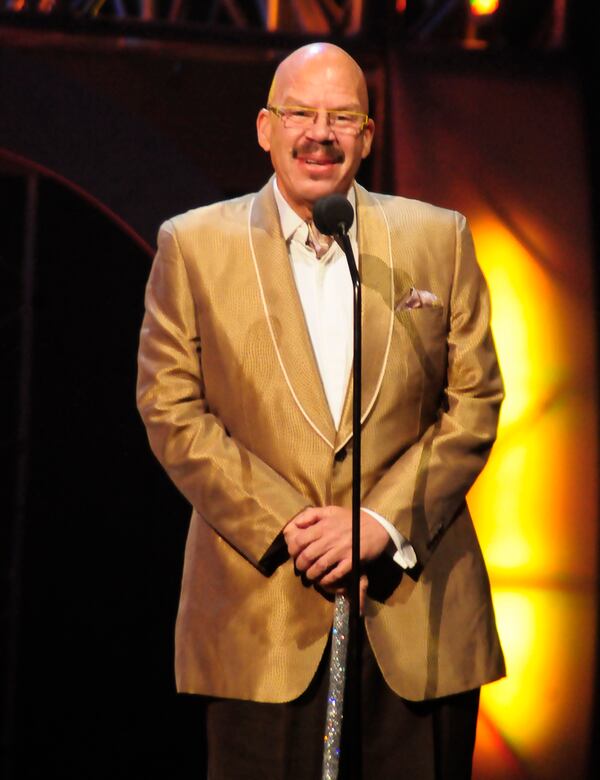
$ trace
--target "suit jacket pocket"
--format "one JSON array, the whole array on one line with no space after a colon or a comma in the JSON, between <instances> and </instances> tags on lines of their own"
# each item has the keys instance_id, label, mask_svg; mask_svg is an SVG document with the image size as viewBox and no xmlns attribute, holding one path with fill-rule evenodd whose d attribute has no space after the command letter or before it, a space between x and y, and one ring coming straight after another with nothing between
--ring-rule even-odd
<instances>
[{"instance_id":1,"label":"suit jacket pocket","mask_svg":"<svg viewBox=\"0 0 600 780\"><path fill-rule=\"evenodd\" d=\"M433 379L445 365L447 353L447 335L446 312L443 306L436 306L396 311L396 328L401 342L405 349L409 349L427 378Z\"/></svg>"}]
</instances>

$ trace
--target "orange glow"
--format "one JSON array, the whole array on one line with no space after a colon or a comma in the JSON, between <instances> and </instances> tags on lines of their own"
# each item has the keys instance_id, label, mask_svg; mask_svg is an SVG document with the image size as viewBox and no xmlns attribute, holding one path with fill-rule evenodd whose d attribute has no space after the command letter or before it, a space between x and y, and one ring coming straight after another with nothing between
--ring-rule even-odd
<instances>
[{"instance_id":1,"label":"orange glow","mask_svg":"<svg viewBox=\"0 0 600 780\"><path fill-rule=\"evenodd\" d=\"M480 16L493 14L499 8L499 0L470 0L471 12L475 15Z\"/></svg>"},{"instance_id":2,"label":"orange glow","mask_svg":"<svg viewBox=\"0 0 600 780\"><path fill-rule=\"evenodd\" d=\"M568 350L561 327L559 312L564 305L563 292L501 223L489 221L477 226L477 246L481 264L491 289L493 318L492 325L507 389L506 399L502 409L501 426L506 427L521 420L545 402L548 391L564 371L564 363L568 355Z\"/></svg>"},{"instance_id":3,"label":"orange glow","mask_svg":"<svg viewBox=\"0 0 600 780\"><path fill-rule=\"evenodd\" d=\"M528 777L584 777L585 745L592 704L595 648L594 643L594 595L573 590L519 587L514 589L495 588L494 599L498 624L507 657L508 675L506 679L486 687L482 691L481 707L484 718L489 718L513 756L526 757ZM585 637L575 648L568 638ZM579 757L580 766L573 765L574 755ZM577 707L572 706L574 690L577 697Z\"/></svg>"},{"instance_id":4,"label":"orange glow","mask_svg":"<svg viewBox=\"0 0 600 780\"><path fill-rule=\"evenodd\" d=\"M277 30L280 14L280 0L269 0L267 7L267 15L266 26L269 31L273 31Z\"/></svg>"},{"instance_id":5,"label":"orange glow","mask_svg":"<svg viewBox=\"0 0 600 780\"><path fill-rule=\"evenodd\" d=\"M407 0L396 0L396 11L399 13L403 13L406 9L407 4Z\"/></svg>"},{"instance_id":6,"label":"orange glow","mask_svg":"<svg viewBox=\"0 0 600 780\"><path fill-rule=\"evenodd\" d=\"M507 662L508 677L483 689L473 776L489 779L532 777L541 780L564 776L585 777L586 744L593 703L596 631L597 527L597 410L594 305L592 294L571 285L572 274L562 275L528 251L500 220L487 215L472 223L479 260L490 287L493 330L506 388L497 441L485 470L467 497L489 569L499 630Z\"/></svg>"},{"instance_id":7,"label":"orange glow","mask_svg":"<svg viewBox=\"0 0 600 780\"><path fill-rule=\"evenodd\" d=\"M488 563L493 574L526 573L529 579L573 576L594 578L596 569L596 532L592 521L596 513L596 406L593 373L595 358L593 315L580 299L572 294L560 279L554 279L498 221L483 220L473 225L480 262L491 289L492 304L492 325L506 388L497 442L488 465L469 496ZM591 518L574 534L569 531L569 517ZM586 490L581 489L582 480L586 480Z\"/></svg>"}]
</instances>

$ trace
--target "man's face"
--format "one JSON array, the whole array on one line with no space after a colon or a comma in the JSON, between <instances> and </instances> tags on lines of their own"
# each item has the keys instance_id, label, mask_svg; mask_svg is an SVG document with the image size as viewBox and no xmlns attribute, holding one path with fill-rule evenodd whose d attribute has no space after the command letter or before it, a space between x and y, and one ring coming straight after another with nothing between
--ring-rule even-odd
<instances>
[{"instance_id":1,"label":"man's face","mask_svg":"<svg viewBox=\"0 0 600 780\"><path fill-rule=\"evenodd\" d=\"M291 64L276 80L270 103L280 106L302 106L321 109L315 123L306 128L286 128L280 118L263 109L259 114L257 122L259 145L270 154L280 190L292 208L304 218L310 217L315 200L335 192L346 194L362 160L369 154L374 128L372 119L358 135L340 133L328 124L326 110L342 110L367 113L366 96L362 76L354 64L338 54L329 51Z\"/></svg>"}]
</instances>

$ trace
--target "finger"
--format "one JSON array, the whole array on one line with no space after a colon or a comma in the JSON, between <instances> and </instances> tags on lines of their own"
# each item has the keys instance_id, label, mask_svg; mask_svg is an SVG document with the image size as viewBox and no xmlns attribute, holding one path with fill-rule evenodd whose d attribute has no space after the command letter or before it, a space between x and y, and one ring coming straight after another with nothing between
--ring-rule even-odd
<instances>
[{"instance_id":1,"label":"finger","mask_svg":"<svg viewBox=\"0 0 600 780\"><path fill-rule=\"evenodd\" d=\"M364 613L364 607L365 601L368 585L368 577L364 574L360 576L359 587L359 612L362 617Z\"/></svg>"},{"instance_id":2,"label":"finger","mask_svg":"<svg viewBox=\"0 0 600 780\"><path fill-rule=\"evenodd\" d=\"M297 533L289 533L284 536L289 554L292 558L296 558L301 552L304 548L305 545L302 544L302 539L298 537Z\"/></svg>"},{"instance_id":3,"label":"finger","mask_svg":"<svg viewBox=\"0 0 600 780\"><path fill-rule=\"evenodd\" d=\"M325 555L329 552L327 547L321 539L318 539L305 546L295 559L296 568L301 571L305 572ZM328 569L332 564L337 562L337 558L329 558ZM323 568L321 574L327 569Z\"/></svg>"},{"instance_id":4,"label":"finger","mask_svg":"<svg viewBox=\"0 0 600 780\"><path fill-rule=\"evenodd\" d=\"M321 508L308 508L295 517L292 522L299 528L306 528L315 524L321 519Z\"/></svg>"},{"instance_id":5,"label":"finger","mask_svg":"<svg viewBox=\"0 0 600 780\"><path fill-rule=\"evenodd\" d=\"M306 556L303 556L301 562L301 568L304 569L314 561L328 551L332 554L329 559L330 564L341 559L344 549L334 531L328 527L326 523L319 523L304 529L299 529L294 536L292 544L293 551L289 553L296 559L306 551Z\"/></svg>"},{"instance_id":6,"label":"finger","mask_svg":"<svg viewBox=\"0 0 600 780\"><path fill-rule=\"evenodd\" d=\"M330 560L328 552L313 562L311 566L307 569L305 573L308 579L321 581L324 575L326 575L337 564L337 560Z\"/></svg>"},{"instance_id":7,"label":"finger","mask_svg":"<svg viewBox=\"0 0 600 780\"><path fill-rule=\"evenodd\" d=\"M300 527L305 527L312 524L315 520L316 512L317 508L313 507L307 507L289 520L284 529L284 533L295 530Z\"/></svg>"},{"instance_id":8,"label":"finger","mask_svg":"<svg viewBox=\"0 0 600 780\"><path fill-rule=\"evenodd\" d=\"M293 559L298 555L302 548L299 543L297 533L294 529L287 528L284 532L284 538L287 548L289 554Z\"/></svg>"},{"instance_id":9,"label":"finger","mask_svg":"<svg viewBox=\"0 0 600 780\"><path fill-rule=\"evenodd\" d=\"M319 584L325 587L330 586L336 583L336 581L341 580L351 571L351 559L342 559L331 571L324 575Z\"/></svg>"},{"instance_id":10,"label":"finger","mask_svg":"<svg viewBox=\"0 0 600 780\"><path fill-rule=\"evenodd\" d=\"M294 558L301 554L305 549L319 538L319 534L311 527L301 529L297 529L290 531L288 537L286 539L289 554Z\"/></svg>"}]
</instances>

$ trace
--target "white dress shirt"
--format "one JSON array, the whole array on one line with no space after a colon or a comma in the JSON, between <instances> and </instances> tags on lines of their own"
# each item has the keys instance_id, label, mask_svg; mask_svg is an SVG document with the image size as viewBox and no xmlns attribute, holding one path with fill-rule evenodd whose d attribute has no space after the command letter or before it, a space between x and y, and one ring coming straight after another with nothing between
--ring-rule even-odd
<instances>
[{"instance_id":1,"label":"white dress shirt","mask_svg":"<svg viewBox=\"0 0 600 780\"><path fill-rule=\"evenodd\" d=\"M339 425L353 360L353 295L351 279L345 254L335 240L325 249L327 238L322 236L293 210L282 195L275 179L274 190L283 236L287 244L293 273L327 400L336 429ZM410 568L416 564L415 550L390 522L375 512L363 507L365 511L384 527L395 545L394 561L403 568ZM357 238L356 219L348 232L355 258L359 258ZM352 186L347 196L355 210L355 194ZM320 244L319 258L314 247Z\"/></svg>"}]
</instances>

